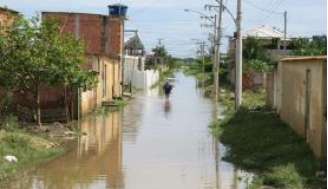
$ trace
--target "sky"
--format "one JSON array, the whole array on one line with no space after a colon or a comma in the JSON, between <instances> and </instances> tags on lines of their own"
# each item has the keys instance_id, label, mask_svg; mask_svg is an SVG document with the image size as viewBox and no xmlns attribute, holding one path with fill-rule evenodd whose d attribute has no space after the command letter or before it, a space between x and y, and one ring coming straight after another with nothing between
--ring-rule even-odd
<instances>
[{"instance_id":1,"label":"sky","mask_svg":"<svg viewBox=\"0 0 328 189\"><path fill-rule=\"evenodd\" d=\"M108 13L107 5L117 3L121 3L128 6L128 20L126 23L126 29L137 29L142 40L148 52L158 44L158 39L163 39L162 42L166 47L169 53L178 57L192 57L196 55L197 47L194 39L207 40L209 34L213 29L199 27L206 22L201 19L199 15L191 12L185 12L184 9L190 9L202 12L207 15L211 15L215 14L215 10L205 10L203 5L207 4L218 5L217 0L110 0L106 1L102 0L0 0L0 6L6 6L22 13L27 17L31 17L42 11L56 11L79 12L106 14ZM245 31L263 25L276 27L282 30L284 21L282 12L287 11L288 13L287 31L289 36L304 36L321 35L327 33L327 0L243 0L243 15L242 30ZM227 36L231 36L235 30L234 23L225 10L223 17L223 34L224 36L222 44L223 51L227 50L228 43ZM236 0L222 0L234 16L236 12Z\"/></svg>"}]
</instances>

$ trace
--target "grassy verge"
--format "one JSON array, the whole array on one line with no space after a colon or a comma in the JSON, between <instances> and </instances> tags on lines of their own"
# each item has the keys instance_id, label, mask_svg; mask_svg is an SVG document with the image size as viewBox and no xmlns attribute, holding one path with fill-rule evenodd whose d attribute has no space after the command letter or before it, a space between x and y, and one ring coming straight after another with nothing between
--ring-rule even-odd
<instances>
[{"instance_id":1,"label":"grassy verge","mask_svg":"<svg viewBox=\"0 0 328 189\"><path fill-rule=\"evenodd\" d=\"M253 182L252 188L260 188L264 185L272 186L276 188L289 189L294 189L311 188L316 189L324 187L324 181L316 176L316 172L320 170L320 162L316 159L308 146L304 140L293 132L291 128L280 120L275 113L269 111L264 108L264 95L260 93L246 92L244 98L244 107L234 114L233 110L233 99L227 94L222 98L223 104L227 106L226 112L228 116L223 120L212 123L213 132L220 140L224 144L228 147L228 151L223 160L231 162L242 169L251 171L257 174Z\"/></svg>"},{"instance_id":2,"label":"grassy verge","mask_svg":"<svg viewBox=\"0 0 328 189\"><path fill-rule=\"evenodd\" d=\"M59 144L44 137L37 136L33 134L27 132L20 129L15 129L17 123L13 122L7 123L2 124L2 128L7 128L6 130L4 129L0 130L0 186L6 182L24 169L49 160L58 156L64 153L64 148L59 145ZM15 163L10 163L3 158L8 155L15 156L19 160ZM7 129L10 127L12 129Z\"/></svg>"}]
</instances>

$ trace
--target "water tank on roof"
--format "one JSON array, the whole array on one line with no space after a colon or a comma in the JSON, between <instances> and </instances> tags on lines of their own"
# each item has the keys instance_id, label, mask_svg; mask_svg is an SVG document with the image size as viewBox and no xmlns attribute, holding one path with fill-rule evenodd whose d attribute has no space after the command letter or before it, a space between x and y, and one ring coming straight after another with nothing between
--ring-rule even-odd
<instances>
[{"instance_id":1,"label":"water tank on roof","mask_svg":"<svg viewBox=\"0 0 328 189\"><path fill-rule=\"evenodd\" d=\"M108 6L109 10L109 15L112 16L124 17L125 18L126 16L128 7L124 5L120 4L113 4L115 5L110 5Z\"/></svg>"}]
</instances>

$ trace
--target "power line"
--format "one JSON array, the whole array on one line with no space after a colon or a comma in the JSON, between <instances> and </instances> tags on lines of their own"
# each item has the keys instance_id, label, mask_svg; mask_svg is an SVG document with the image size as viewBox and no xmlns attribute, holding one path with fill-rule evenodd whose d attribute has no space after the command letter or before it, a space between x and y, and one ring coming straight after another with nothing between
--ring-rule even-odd
<instances>
[{"instance_id":1,"label":"power line","mask_svg":"<svg viewBox=\"0 0 328 189\"><path fill-rule=\"evenodd\" d=\"M283 12L279 12L264 8L261 7L250 1L246 0L244 0L247 4L255 8L256 8L256 9L269 14L275 14L279 15L284 13Z\"/></svg>"},{"instance_id":2,"label":"power line","mask_svg":"<svg viewBox=\"0 0 328 189\"><path fill-rule=\"evenodd\" d=\"M278 9L284 1L285 0L279 0L281 1L277 1L276 6L272 9ZM269 15L265 18L264 18L263 22L266 23L268 19L270 19L272 15L271 13L270 15ZM283 12L280 14L285 14Z\"/></svg>"}]
</instances>

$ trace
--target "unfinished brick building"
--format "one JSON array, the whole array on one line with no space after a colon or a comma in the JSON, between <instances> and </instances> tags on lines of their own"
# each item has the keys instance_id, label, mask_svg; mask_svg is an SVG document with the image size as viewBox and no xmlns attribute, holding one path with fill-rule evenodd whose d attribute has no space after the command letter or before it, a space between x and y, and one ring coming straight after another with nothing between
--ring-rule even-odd
<instances>
[{"instance_id":1,"label":"unfinished brick building","mask_svg":"<svg viewBox=\"0 0 328 189\"><path fill-rule=\"evenodd\" d=\"M19 14L20 13L14 10L3 7L0 7L0 27L2 31L4 29L11 26L16 18L17 18Z\"/></svg>"},{"instance_id":2,"label":"unfinished brick building","mask_svg":"<svg viewBox=\"0 0 328 189\"><path fill-rule=\"evenodd\" d=\"M123 51L124 23L125 17L120 15L106 15L83 13L53 12L42 12L42 20L49 19L56 19L60 24L62 33L70 33L85 43L86 47L85 55L87 60L86 69L91 69L99 73L98 78L99 81L98 86L90 90L80 90L76 91L77 96L76 96L74 108L74 117L82 116L92 111L96 108L101 106L103 102L113 101L113 98L120 97L122 93L121 80L122 82L122 59L121 59ZM49 109L52 105L60 102L63 94L61 90L56 90L48 89L43 91L42 100L43 109Z\"/></svg>"}]
</instances>

